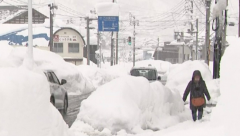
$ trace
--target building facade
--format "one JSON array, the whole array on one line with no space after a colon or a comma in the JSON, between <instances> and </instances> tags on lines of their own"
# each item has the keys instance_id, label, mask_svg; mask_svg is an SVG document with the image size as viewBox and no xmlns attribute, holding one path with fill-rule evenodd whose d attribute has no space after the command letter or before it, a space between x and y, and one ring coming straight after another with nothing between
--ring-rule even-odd
<instances>
[{"instance_id":1,"label":"building facade","mask_svg":"<svg viewBox=\"0 0 240 136\"><path fill-rule=\"evenodd\" d=\"M53 52L62 56L65 61L72 63L76 65L80 65L83 63L83 59L84 49L85 42L81 34L76 30L72 28L62 28L60 29L54 33L53 46Z\"/></svg>"},{"instance_id":2,"label":"building facade","mask_svg":"<svg viewBox=\"0 0 240 136\"><path fill-rule=\"evenodd\" d=\"M163 45L165 46L160 48L162 49L156 49L154 55L154 59L157 60L161 60L170 62L174 64L178 63L182 63L186 61L191 59L191 50L189 46L185 45L185 43L183 42L167 42Z\"/></svg>"}]
</instances>

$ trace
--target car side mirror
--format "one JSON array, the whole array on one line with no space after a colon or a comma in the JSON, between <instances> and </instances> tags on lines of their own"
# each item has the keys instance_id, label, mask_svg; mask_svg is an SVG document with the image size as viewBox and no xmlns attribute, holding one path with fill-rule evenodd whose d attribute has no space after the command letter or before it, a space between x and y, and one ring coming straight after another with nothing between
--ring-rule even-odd
<instances>
[{"instance_id":1,"label":"car side mirror","mask_svg":"<svg viewBox=\"0 0 240 136\"><path fill-rule=\"evenodd\" d=\"M61 80L61 85L63 85L67 83L68 82L64 79Z\"/></svg>"},{"instance_id":2,"label":"car side mirror","mask_svg":"<svg viewBox=\"0 0 240 136\"><path fill-rule=\"evenodd\" d=\"M158 76L158 80L160 81L161 80L161 76Z\"/></svg>"}]
</instances>

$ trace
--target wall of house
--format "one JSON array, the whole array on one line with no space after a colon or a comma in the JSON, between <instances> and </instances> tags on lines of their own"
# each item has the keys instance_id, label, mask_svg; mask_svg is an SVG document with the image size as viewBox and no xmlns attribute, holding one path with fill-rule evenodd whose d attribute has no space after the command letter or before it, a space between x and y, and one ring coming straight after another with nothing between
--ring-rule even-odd
<instances>
[{"instance_id":1,"label":"wall of house","mask_svg":"<svg viewBox=\"0 0 240 136\"><path fill-rule=\"evenodd\" d=\"M78 33L71 29L63 29L61 30L56 33L55 33L54 37L54 41L52 42L57 43L63 43L63 52L55 52L64 58L79 59L83 59L84 46L84 42L82 38ZM74 53L70 52L69 51L69 43L79 43L79 52ZM73 39L74 36L74 41ZM79 64L81 63L76 63Z\"/></svg>"},{"instance_id":2,"label":"wall of house","mask_svg":"<svg viewBox=\"0 0 240 136\"><path fill-rule=\"evenodd\" d=\"M190 47L186 45L181 45L183 46L179 46L179 63L182 63L186 61L190 60L191 55L191 51ZM183 55L184 53L184 57L183 59Z\"/></svg>"}]
</instances>

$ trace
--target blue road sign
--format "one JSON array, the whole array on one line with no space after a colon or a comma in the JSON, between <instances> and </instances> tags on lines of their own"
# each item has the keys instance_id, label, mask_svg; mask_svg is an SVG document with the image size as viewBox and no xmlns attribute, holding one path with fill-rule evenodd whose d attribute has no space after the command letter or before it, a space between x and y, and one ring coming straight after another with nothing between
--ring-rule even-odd
<instances>
[{"instance_id":1,"label":"blue road sign","mask_svg":"<svg viewBox=\"0 0 240 136\"><path fill-rule=\"evenodd\" d=\"M98 31L119 31L119 17L117 16L99 16L98 19Z\"/></svg>"}]
</instances>

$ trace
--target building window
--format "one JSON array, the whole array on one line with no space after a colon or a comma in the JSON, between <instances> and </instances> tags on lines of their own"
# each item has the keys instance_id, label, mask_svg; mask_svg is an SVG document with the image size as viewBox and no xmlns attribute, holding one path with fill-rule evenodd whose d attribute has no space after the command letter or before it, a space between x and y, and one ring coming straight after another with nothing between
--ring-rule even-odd
<instances>
[{"instance_id":1,"label":"building window","mask_svg":"<svg viewBox=\"0 0 240 136\"><path fill-rule=\"evenodd\" d=\"M53 52L58 53L63 53L63 43L54 43Z\"/></svg>"},{"instance_id":2,"label":"building window","mask_svg":"<svg viewBox=\"0 0 240 136\"><path fill-rule=\"evenodd\" d=\"M79 53L79 43L69 43L68 46L68 52L71 53Z\"/></svg>"}]
</instances>

